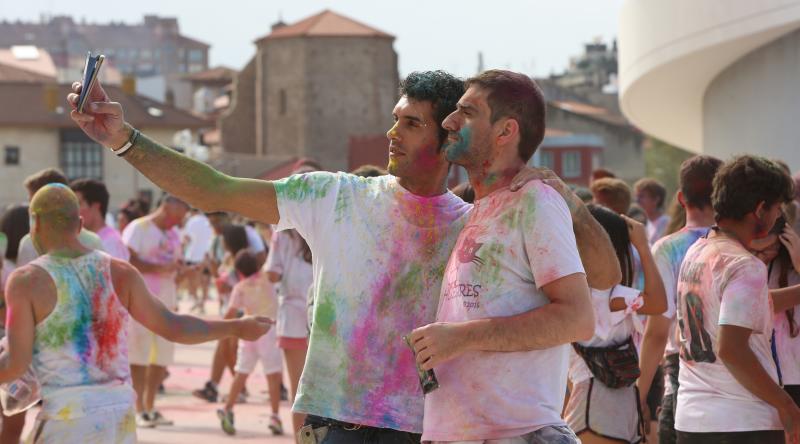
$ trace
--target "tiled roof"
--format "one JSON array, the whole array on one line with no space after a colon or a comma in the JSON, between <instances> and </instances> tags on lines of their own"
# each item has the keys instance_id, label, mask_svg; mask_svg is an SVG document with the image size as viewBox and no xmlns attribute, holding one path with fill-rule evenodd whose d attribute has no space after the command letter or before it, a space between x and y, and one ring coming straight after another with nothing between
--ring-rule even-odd
<instances>
[{"instance_id":1,"label":"tiled roof","mask_svg":"<svg viewBox=\"0 0 800 444\"><path fill-rule=\"evenodd\" d=\"M66 101L66 97L70 91L70 85L26 82L0 82L0 95L6 103L12 103L16 105L0 107L0 126L32 126L62 128L76 128L75 123L69 118L69 106ZM119 86L103 85L111 100L120 102L124 110L126 120L134 126L145 128L194 128L213 127L213 123L199 118L187 112L166 104L138 95L126 95ZM56 109L47 109L51 104L56 104Z\"/></svg>"},{"instance_id":2,"label":"tiled roof","mask_svg":"<svg viewBox=\"0 0 800 444\"><path fill-rule=\"evenodd\" d=\"M218 81L223 82L232 82L234 77L236 74L236 70L223 66L219 66L203 71L185 75L184 78L188 80L202 82L214 82Z\"/></svg>"},{"instance_id":3,"label":"tiled roof","mask_svg":"<svg viewBox=\"0 0 800 444\"><path fill-rule=\"evenodd\" d=\"M362 23L329 10L324 11L295 23L274 29L272 33L257 40L257 42L267 39L272 39L293 37L372 37L393 39L394 36Z\"/></svg>"},{"instance_id":4,"label":"tiled roof","mask_svg":"<svg viewBox=\"0 0 800 444\"><path fill-rule=\"evenodd\" d=\"M622 116L615 114L604 108L573 101L550 101L549 104L557 108L568 112L585 116L610 124L620 126L630 126L627 120Z\"/></svg>"}]
</instances>

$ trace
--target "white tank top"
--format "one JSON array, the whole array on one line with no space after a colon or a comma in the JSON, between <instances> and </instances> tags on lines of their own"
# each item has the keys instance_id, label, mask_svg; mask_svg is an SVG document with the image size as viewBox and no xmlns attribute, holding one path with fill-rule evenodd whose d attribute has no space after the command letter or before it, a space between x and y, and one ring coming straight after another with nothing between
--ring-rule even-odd
<instances>
[{"instance_id":1,"label":"white tank top","mask_svg":"<svg viewBox=\"0 0 800 444\"><path fill-rule=\"evenodd\" d=\"M99 405L111 406L132 401L127 345L128 312L116 296L111 277L111 257L105 253L96 250L76 258L67 258L44 255L31 263L45 270L51 277L57 290L57 302L52 312L36 326L32 361L35 374L42 387L43 413L62 419L83 416L97 409L99 400L91 392L105 398Z\"/></svg>"}]
</instances>

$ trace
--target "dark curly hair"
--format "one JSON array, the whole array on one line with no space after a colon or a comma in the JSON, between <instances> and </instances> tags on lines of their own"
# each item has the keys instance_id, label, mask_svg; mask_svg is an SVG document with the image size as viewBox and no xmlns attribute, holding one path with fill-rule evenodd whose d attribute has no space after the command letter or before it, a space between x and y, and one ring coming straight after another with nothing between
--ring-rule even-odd
<instances>
[{"instance_id":1,"label":"dark curly hair","mask_svg":"<svg viewBox=\"0 0 800 444\"><path fill-rule=\"evenodd\" d=\"M442 70L434 71L416 71L409 74L400 84L399 91L400 96L417 101L427 101L431 102L438 130L440 148L447 138L448 132L441 127L444 119L456 109L456 104L465 91L465 86L462 80Z\"/></svg>"},{"instance_id":2,"label":"dark curly hair","mask_svg":"<svg viewBox=\"0 0 800 444\"><path fill-rule=\"evenodd\" d=\"M721 166L713 181L712 203L718 221L722 219L742 220L746 215L754 211L760 202L764 202L769 207L777 203L785 203L794 199L794 185L788 174L779 166L773 162L763 157L747 155L737 157Z\"/></svg>"}]
</instances>

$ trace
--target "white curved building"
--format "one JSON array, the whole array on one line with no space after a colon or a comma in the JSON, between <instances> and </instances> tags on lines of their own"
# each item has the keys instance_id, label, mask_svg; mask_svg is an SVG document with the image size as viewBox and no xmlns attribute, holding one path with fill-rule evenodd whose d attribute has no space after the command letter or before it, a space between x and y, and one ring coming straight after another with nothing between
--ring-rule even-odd
<instances>
[{"instance_id":1,"label":"white curved building","mask_svg":"<svg viewBox=\"0 0 800 444\"><path fill-rule=\"evenodd\" d=\"M687 150L710 154L724 159L736 153L753 153L785 160L793 170L800 169L800 0L627 0L622 9L619 33L619 64L620 102L624 115L645 132Z\"/></svg>"}]
</instances>

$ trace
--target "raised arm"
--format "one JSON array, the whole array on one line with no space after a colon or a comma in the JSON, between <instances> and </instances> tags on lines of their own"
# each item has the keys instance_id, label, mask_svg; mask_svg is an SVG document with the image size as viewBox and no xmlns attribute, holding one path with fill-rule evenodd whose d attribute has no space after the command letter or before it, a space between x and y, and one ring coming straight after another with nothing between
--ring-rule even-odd
<instances>
[{"instance_id":1,"label":"raised arm","mask_svg":"<svg viewBox=\"0 0 800 444\"><path fill-rule=\"evenodd\" d=\"M258 317L246 317L233 320L207 321L193 316L177 314L168 309L150 293L145 284L141 275L129 264L115 259L112 263L112 277L118 298L128 310L132 317L148 329L170 341L185 344L194 344L233 336L248 340L255 340L267 332L272 325L272 321L266 318Z\"/></svg>"},{"instance_id":2,"label":"raised arm","mask_svg":"<svg viewBox=\"0 0 800 444\"><path fill-rule=\"evenodd\" d=\"M525 351L550 348L559 345L591 338L594 332L594 315L587 283L584 273L577 273L560 278L542 287L542 291L550 299L550 303L530 311L512 316L481 319L457 323L436 323L414 330L410 338L417 354L417 361L425 370L430 369L467 351L487 351L504 352Z\"/></svg>"},{"instance_id":3,"label":"raised arm","mask_svg":"<svg viewBox=\"0 0 800 444\"><path fill-rule=\"evenodd\" d=\"M524 168L512 181L511 190L515 192L531 180L541 180L559 193L566 202L570 210L577 247L586 273L586 277L589 287L599 289L608 289L619 283L622 277L618 259L612 244L605 230L592 216L581 199L551 170L544 168Z\"/></svg>"},{"instance_id":4,"label":"raised arm","mask_svg":"<svg viewBox=\"0 0 800 444\"><path fill-rule=\"evenodd\" d=\"M667 298L664 284L661 275L651 252L644 226L640 223L628 217L623 215L628 227L631 242L639 254L645 279L645 287L642 293L643 304L637 311L637 313L647 315L659 315L664 313L667 309Z\"/></svg>"},{"instance_id":5,"label":"raised arm","mask_svg":"<svg viewBox=\"0 0 800 444\"><path fill-rule=\"evenodd\" d=\"M275 190L271 182L260 180L232 177L222 173L201 162L194 160L158 143L140 132L132 147L122 157L162 189L182 199L191 205L206 212L225 211L238 213L250 219L269 224L276 224L279 220ZM124 146L134 134L134 129L125 122L122 106L117 102L112 102L98 81L90 93L89 104L84 113L77 113L76 105L82 84L73 83L73 93L68 95L68 101L72 107L71 117L88 136L105 147L116 150Z\"/></svg>"}]
</instances>

